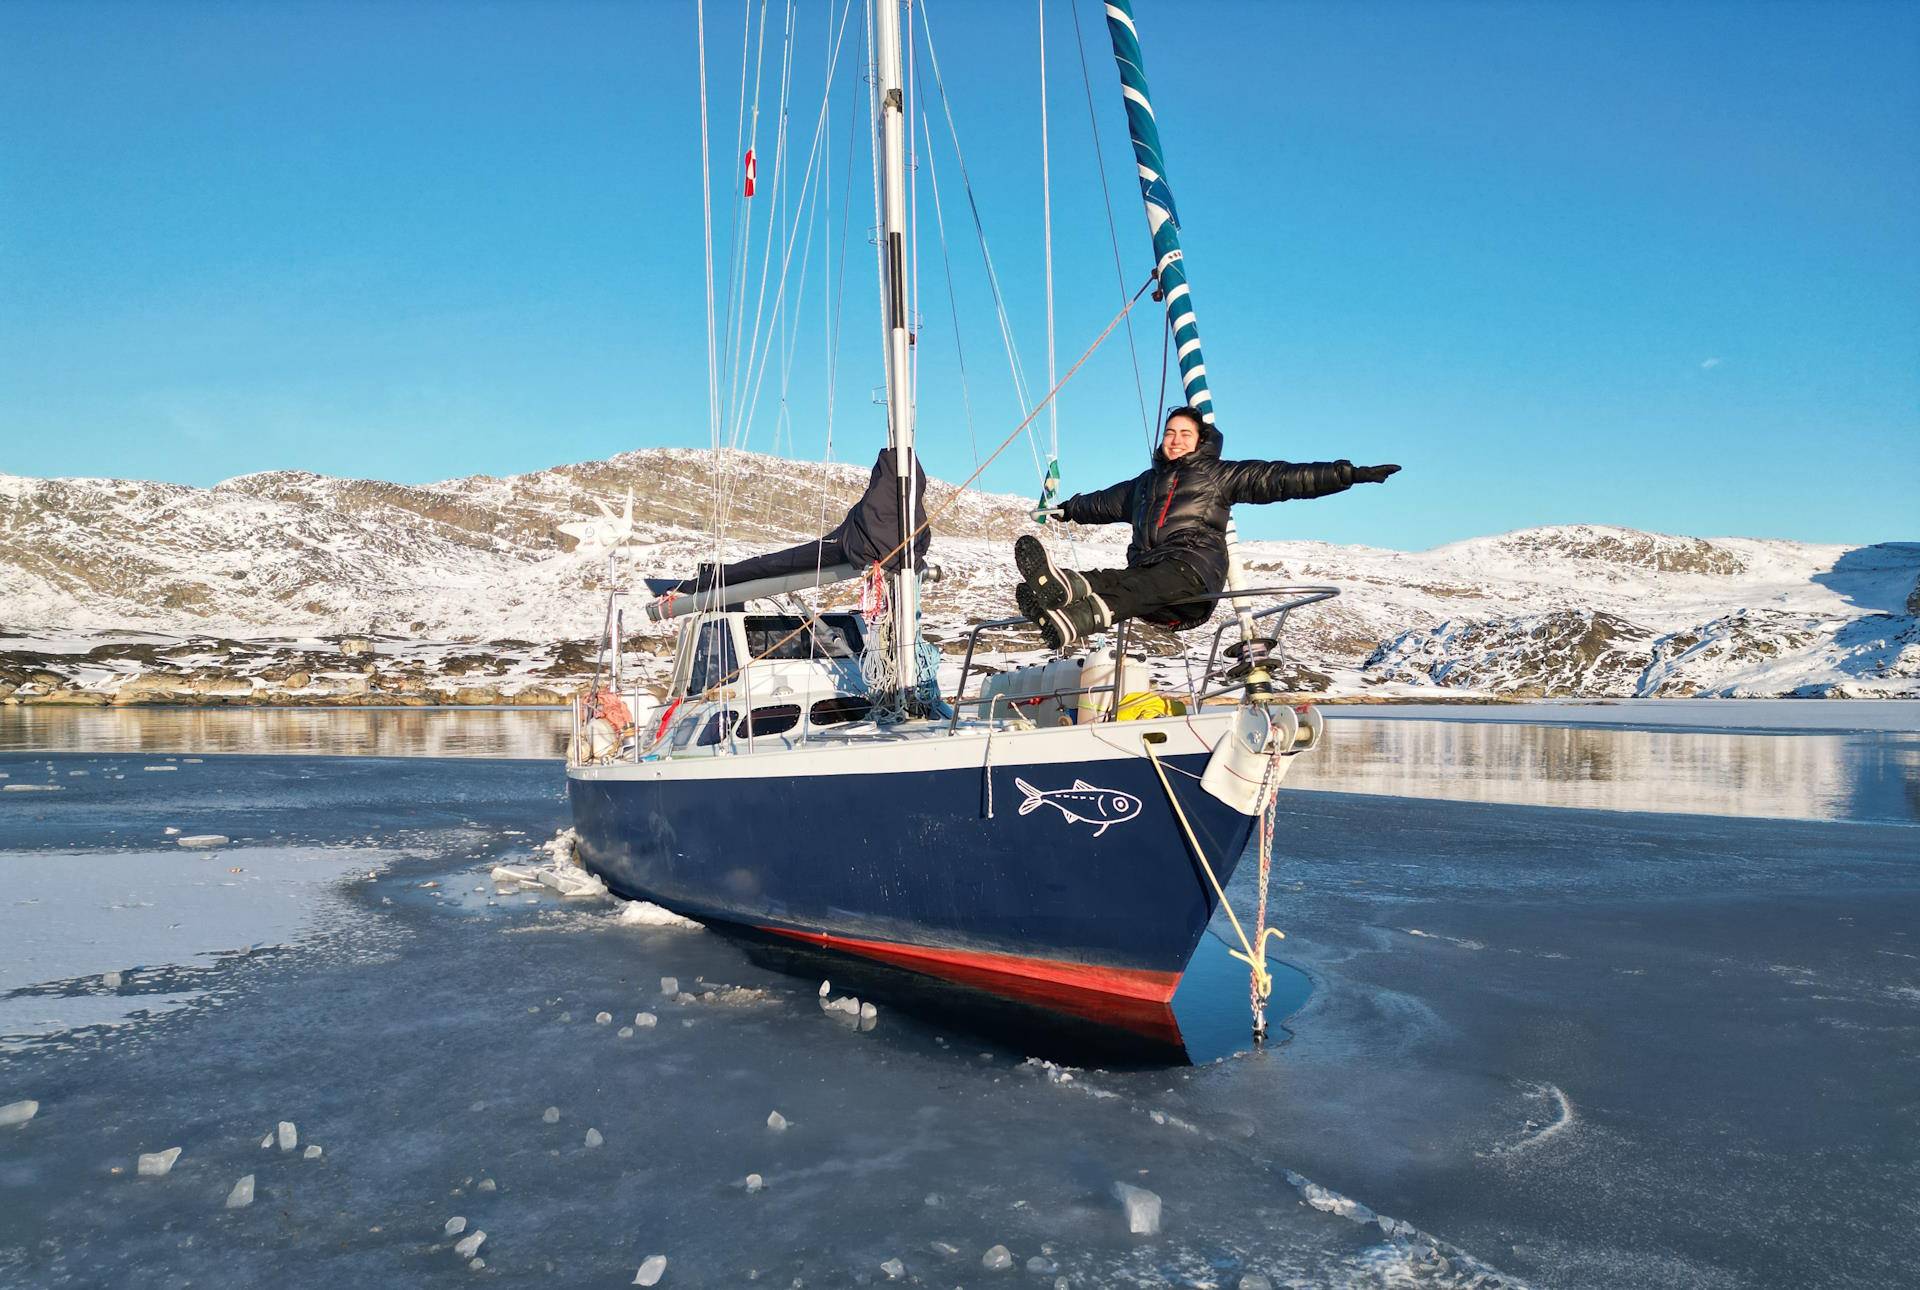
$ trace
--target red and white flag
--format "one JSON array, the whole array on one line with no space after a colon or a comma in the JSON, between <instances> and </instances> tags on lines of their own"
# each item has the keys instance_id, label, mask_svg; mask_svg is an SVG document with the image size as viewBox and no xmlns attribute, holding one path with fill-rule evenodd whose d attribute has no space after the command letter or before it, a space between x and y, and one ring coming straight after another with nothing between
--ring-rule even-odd
<instances>
[{"instance_id":1,"label":"red and white flag","mask_svg":"<svg viewBox=\"0 0 1920 1290\"><path fill-rule=\"evenodd\" d=\"M755 195L755 186L757 175L757 163L754 150L750 148L745 154L744 163L744 196L749 198Z\"/></svg>"}]
</instances>

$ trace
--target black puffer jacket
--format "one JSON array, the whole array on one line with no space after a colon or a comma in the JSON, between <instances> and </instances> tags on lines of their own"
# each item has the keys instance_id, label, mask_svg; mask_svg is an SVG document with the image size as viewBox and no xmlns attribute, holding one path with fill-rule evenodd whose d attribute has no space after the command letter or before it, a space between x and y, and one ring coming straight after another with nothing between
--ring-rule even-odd
<instances>
[{"instance_id":1,"label":"black puffer jacket","mask_svg":"<svg viewBox=\"0 0 1920 1290\"><path fill-rule=\"evenodd\" d=\"M899 483L893 447L880 450L864 494L828 537L839 540L850 561L861 568L893 555L885 562L888 571L897 571L902 563L896 549L903 541ZM925 505L926 478L916 454L914 465L915 475L914 516L916 524L924 524L927 516ZM915 564L921 563L933 537L930 526L921 530L914 542Z\"/></svg>"},{"instance_id":2,"label":"black puffer jacket","mask_svg":"<svg viewBox=\"0 0 1920 1290\"><path fill-rule=\"evenodd\" d=\"M1068 521L1085 524L1131 522L1133 532L1127 555L1128 567L1142 567L1176 557L1203 580L1209 593L1225 587L1227 570L1225 530L1233 503L1268 503L1324 496L1343 491L1352 485L1352 464L1348 462L1221 461L1222 436L1213 426L1203 426L1196 451L1170 463L1157 448L1151 469L1133 479L1096 492L1076 495L1060 505Z\"/></svg>"}]
</instances>

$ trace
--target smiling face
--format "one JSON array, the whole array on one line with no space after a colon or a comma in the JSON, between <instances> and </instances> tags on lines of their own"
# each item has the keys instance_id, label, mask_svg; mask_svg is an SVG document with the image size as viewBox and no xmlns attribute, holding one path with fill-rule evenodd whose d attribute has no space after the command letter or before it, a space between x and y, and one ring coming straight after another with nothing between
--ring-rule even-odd
<instances>
[{"instance_id":1,"label":"smiling face","mask_svg":"<svg viewBox=\"0 0 1920 1290\"><path fill-rule=\"evenodd\" d=\"M1164 456L1168 461L1174 461L1191 453L1198 447L1200 436L1200 424L1189 415L1177 414L1169 419L1165 427L1161 449Z\"/></svg>"}]
</instances>

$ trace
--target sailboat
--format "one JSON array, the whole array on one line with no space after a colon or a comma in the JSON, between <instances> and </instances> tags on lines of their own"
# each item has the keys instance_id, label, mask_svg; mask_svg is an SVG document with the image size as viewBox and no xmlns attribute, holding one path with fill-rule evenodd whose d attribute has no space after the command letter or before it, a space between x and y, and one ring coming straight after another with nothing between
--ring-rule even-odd
<instances>
[{"instance_id":1,"label":"sailboat","mask_svg":"<svg viewBox=\"0 0 1920 1290\"><path fill-rule=\"evenodd\" d=\"M1233 559L1227 618L1215 629L1207 664L1181 701L1146 719L1124 719L1147 686L1144 666L1128 657L1126 625L1093 653L986 676L973 664L983 637L1031 630L1013 617L974 625L956 689L942 693L920 641L920 597L927 574L906 537L926 520L914 512L915 412L907 280L906 107L899 0L872 4L873 102L882 209L880 269L885 329L888 435L907 533L872 613L809 612L793 593L863 574L843 564L757 582L653 597L616 590L607 610L610 679L577 702L566 776L582 862L615 892L704 920L871 959L1096 1019L1149 1020L1164 1012L1289 764L1323 739L1321 714L1274 691L1272 665L1282 627L1292 611L1338 593L1331 587L1250 587ZM1212 400L1130 0L1105 4L1154 249L1156 298L1163 301L1188 404L1212 416ZM623 698L620 653L628 612L676 630L675 661L665 696L649 705ZM1258 976L1265 935L1241 940Z\"/></svg>"}]
</instances>

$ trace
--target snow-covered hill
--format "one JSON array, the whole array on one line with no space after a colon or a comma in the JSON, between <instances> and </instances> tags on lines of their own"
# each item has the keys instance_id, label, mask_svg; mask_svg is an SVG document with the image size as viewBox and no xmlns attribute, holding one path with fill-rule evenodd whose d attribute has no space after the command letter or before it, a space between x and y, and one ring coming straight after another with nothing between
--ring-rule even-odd
<instances>
[{"instance_id":1,"label":"snow-covered hill","mask_svg":"<svg viewBox=\"0 0 1920 1290\"><path fill-rule=\"evenodd\" d=\"M713 469L705 451L648 450L506 478L480 476L416 486L280 472L242 476L206 489L126 480L0 478L0 691L16 702L161 699L490 701L551 698L582 675L603 610L605 559L577 550L555 527L635 496L635 540L621 573L686 573L712 553ZM1853 547L1751 539L1702 539L1581 525L1526 530L1412 553L1305 542L1247 543L1242 553L1256 581L1337 583L1341 599L1297 615L1289 633L1297 687L1349 694L1920 696L1920 542ZM930 634L951 640L966 622L1010 613L1008 542L1027 527L1023 498L964 493L941 515L933 557L948 573L927 595ZM729 551L734 556L797 540L836 520L864 485L867 470L729 453ZM1121 561L1125 531L1051 529L1084 567ZM371 655L342 658L342 636L372 638ZM929 502L940 508L953 490L934 483ZM1208 633L1192 633L1187 644L1204 651Z\"/></svg>"}]
</instances>

